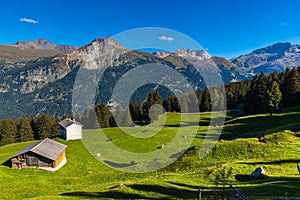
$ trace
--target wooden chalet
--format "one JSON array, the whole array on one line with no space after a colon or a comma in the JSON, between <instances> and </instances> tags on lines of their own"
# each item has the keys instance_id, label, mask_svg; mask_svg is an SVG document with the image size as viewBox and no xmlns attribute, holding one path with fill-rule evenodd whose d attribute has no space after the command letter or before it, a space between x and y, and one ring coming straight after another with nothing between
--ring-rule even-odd
<instances>
[{"instance_id":1,"label":"wooden chalet","mask_svg":"<svg viewBox=\"0 0 300 200\"><path fill-rule=\"evenodd\" d=\"M46 139L40 141L36 143L34 143L26 147L12 157L11 158L11 167L13 168L17 168L19 169L29 167L38 167L48 169L54 171L59 168L66 163L66 156L65 151L67 147L66 145L60 143L50 139L46 138Z\"/></svg>"}]
</instances>

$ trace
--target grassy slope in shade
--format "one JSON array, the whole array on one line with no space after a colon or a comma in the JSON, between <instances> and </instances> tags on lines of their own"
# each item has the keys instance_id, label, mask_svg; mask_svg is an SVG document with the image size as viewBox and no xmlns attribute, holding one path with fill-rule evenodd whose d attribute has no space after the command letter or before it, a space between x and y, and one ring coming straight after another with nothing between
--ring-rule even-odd
<instances>
[{"instance_id":1,"label":"grassy slope in shade","mask_svg":"<svg viewBox=\"0 0 300 200\"><path fill-rule=\"evenodd\" d=\"M234 117L228 116L221 139L210 154L201 160L197 157L209 120L210 114L201 114L201 125L190 149L182 158L166 168L158 171L144 174L133 174L116 171L99 162L90 155L80 141L71 141L67 142L57 139L60 142L67 144L67 164L58 171L54 173L37 169L27 169L19 170L11 169L5 166L0 165L0 199L22 199L26 198L39 199L91 199L96 198L139 199L143 198L158 199L164 198L168 199L181 198L196 199L198 187L205 188L203 197L214 197L214 192L210 190L215 187L214 182L220 164L227 169L233 167L233 175L230 179L232 184L236 186L241 192L252 199L270 199L274 197L300 197L300 176L295 165L300 162L300 149L299 145L300 139L296 136L300 129L300 107L295 107L275 116L272 120L266 115L260 115L241 117ZM146 152L155 150L163 142L168 142L178 128L178 114L169 113L166 125L158 135L154 136L151 140L135 139L125 134L118 128L105 129L106 137L112 137L115 144L133 152L141 151ZM8 158L32 142L26 142L0 147L0 164ZM269 178L256 180L248 176L258 166L264 166ZM196 115L189 115L184 117L187 125L197 125ZM266 134L266 143L258 142L257 135ZM187 131L191 128L187 126L183 128ZM139 145L129 145L139 141ZM88 130L84 133L92 132L97 130ZM233 193L229 189L228 194Z\"/></svg>"}]
</instances>

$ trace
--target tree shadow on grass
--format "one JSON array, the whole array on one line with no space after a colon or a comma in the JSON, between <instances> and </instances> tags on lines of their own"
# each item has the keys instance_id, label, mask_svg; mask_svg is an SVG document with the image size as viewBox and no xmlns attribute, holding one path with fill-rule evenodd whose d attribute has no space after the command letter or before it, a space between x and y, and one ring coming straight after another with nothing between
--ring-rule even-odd
<instances>
[{"instance_id":1,"label":"tree shadow on grass","mask_svg":"<svg viewBox=\"0 0 300 200\"><path fill-rule=\"evenodd\" d=\"M75 192L71 192L60 194L62 196L66 196L83 198L94 199L105 199L103 198L110 199L146 199L147 197L142 195L130 193L120 192L122 191L109 190L111 191L99 192L87 192L81 191ZM155 199L159 199L157 198L152 198Z\"/></svg>"},{"instance_id":2,"label":"tree shadow on grass","mask_svg":"<svg viewBox=\"0 0 300 200\"><path fill-rule=\"evenodd\" d=\"M279 160L271 161L266 161L250 162L237 162L237 164L242 164L257 165L262 165L266 164L265 165L277 164L292 163L296 163L294 164L300 163L300 159L287 159L283 160ZM295 167L296 169L296 164Z\"/></svg>"},{"instance_id":3,"label":"tree shadow on grass","mask_svg":"<svg viewBox=\"0 0 300 200\"><path fill-rule=\"evenodd\" d=\"M197 191L189 189L183 189L175 187L170 187L157 185L141 184L136 184L128 186L131 188L139 191L150 192L152 193L153 192L161 194L165 196L167 196L168 199L175 199L173 198L180 199L193 199L197 197ZM152 197L151 198L152 200Z\"/></svg>"},{"instance_id":4,"label":"tree shadow on grass","mask_svg":"<svg viewBox=\"0 0 300 200\"><path fill-rule=\"evenodd\" d=\"M228 140L239 138L251 138L256 137L270 133L290 129L293 131L299 131L300 127L299 114L295 113L285 114L286 115L277 116L272 119L267 115L263 116L255 116L235 119L225 123L225 127L223 129L223 134L221 135L221 139Z\"/></svg>"},{"instance_id":5,"label":"tree shadow on grass","mask_svg":"<svg viewBox=\"0 0 300 200\"><path fill-rule=\"evenodd\" d=\"M247 175L236 175L235 177L240 183L247 184L252 184L256 186L254 186L240 187L239 190L244 194L255 199L254 197L264 196L275 197L285 196L286 194L291 197L300 197L300 189L299 191L300 183L300 177L275 177L269 176L263 179L256 179Z\"/></svg>"},{"instance_id":6,"label":"tree shadow on grass","mask_svg":"<svg viewBox=\"0 0 300 200\"><path fill-rule=\"evenodd\" d=\"M110 190L102 192L82 192L84 191L71 192L60 194L63 196L67 196L83 198L96 199L163 199L196 199L198 194L198 188L202 188L202 198L213 198L217 195L220 195L220 187L212 187L192 185L181 183L171 182L167 182L170 186L162 185L140 184L126 185L126 187L131 188L137 192L128 192L118 191L119 187L114 187ZM268 177L264 179L255 179L248 175L237 175L235 177L239 184L236 188L244 195L252 199L271 199L275 197L283 197L281 196L295 197L300 196L300 192L299 188L300 184L300 177ZM226 186L225 191L226 197L235 194L233 190Z\"/></svg>"},{"instance_id":7,"label":"tree shadow on grass","mask_svg":"<svg viewBox=\"0 0 300 200\"><path fill-rule=\"evenodd\" d=\"M191 189L196 190L200 187L195 185L190 185L182 183L178 183L170 181L167 183L182 187L186 187Z\"/></svg>"},{"instance_id":8,"label":"tree shadow on grass","mask_svg":"<svg viewBox=\"0 0 300 200\"><path fill-rule=\"evenodd\" d=\"M218 134L214 134L213 132L213 134L199 133L194 137L197 138L202 139L217 140L219 135Z\"/></svg>"},{"instance_id":9,"label":"tree shadow on grass","mask_svg":"<svg viewBox=\"0 0 300 200\"><path fill-rule=\"evenodd\" d=\"M119 199L174 199L196 199L197 197L197 190L186 189L182 189L175 187L170 187L157 185L143 184L135 184L131 185L127 185L127 187L131 188L139 192L136 193L142 192L150 195L144 195L118 191L114 189L108 191L100 192L85 192L81 191L75 192L71 192L60 194L63 196L68 196L85 198L98 199L108 198ZM158 193L156 198L154 193Z\"/></svg>"},{"instance_id":10,"label":"tree shadow on grass","mask_svg":"<svg viewBox=\"0 0 300 200\"><path fill-rule=\"evenodd\" d=\"M202 121L198 122L184 122L176 124L168 124L162 125L165 127L175 128L182 127L197 126L208 126L210 123L210 121Z\"/></svg>"},{"instance_id":11,"label":"tree shadow on grass","mask_svg":"<svg viewBox=\"0 0 300 200\"><path fill-rule=\"evenodd\" d=\"M292 197L300 197L300 189L299 191L300 183L300 177L275 177L269 176L264 179L256 179L250 175L236 175L235 178L238 182L239 186L233 186L245 196L251 199L270 199L278 197L285 197L283 196ZM203 192L202 191L202 195L203 199L210 198L214 199L217 194L220 198L220 187L210 187L204 186L190 185L181 183L171 182L167 182L177 186L189 188L195 191L201 188ZM227 197L235 193L235 192L227 186L224 191Z\"/></svg>"},{"instance_id":12,"label":"tree shadow on grass","mask_svg":"<svg viewBox=\"0 0 300 200\"><path fill-rule=\"evenodd\" d=\"M134 161L129 162L131 163L118 163L106 160L104 160L105 163L110 166L116 168L124 168L136 165L137 163Z\"/></svg>"}]
</instances>

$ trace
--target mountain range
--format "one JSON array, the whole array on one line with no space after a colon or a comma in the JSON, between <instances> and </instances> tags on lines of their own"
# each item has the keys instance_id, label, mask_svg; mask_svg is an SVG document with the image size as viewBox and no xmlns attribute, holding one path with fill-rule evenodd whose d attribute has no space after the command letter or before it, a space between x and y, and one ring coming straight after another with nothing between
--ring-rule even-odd
<instances>
[{"instance_id":1,"label":"mountain range","mask_svg":"<svg viewBox=\"0 0 300 200\"><path fill-rule=\"evenodd\" d=\"M277 43L264 48L259 49L252 52L250 54L242 55L237 58L231 59L230 61L240 68L244 72L250 74L259 74L263 72L267 74L277 71L279 72L283 71L287 68L291 68L300 66L300 46L296 44L294 46L290 43L286 42L287 43Z\"/></svg>"},{"instance_id":2,"label":"mountain range","mask_svg":"<svg viewBox=\"0 0 300 200\"><path fill-rule=\"evenodd\" d=\"M60 53L64 53L73 51L79 48L75 46L74 46L58 44L54 44L51 42L43 38L42 38L32 41L19 41L15 44L7 45L0 45L0 60L4 60L8 62L14 62L27 61L43 57L47 57L56 55Z\"/></svg>"},{"instance_id":3,"label":"mountain range","mask_svg":"<svg viewBox=\"0 0 300 200\"><path fill-rule=\"evenodd\" d=\"M89 80L97 80L93 76L98 70L87 64L87 59L92 55L97 56L92 61L102 60L104 65L108 67L98 85L98 91L96 95L96 103L106 102L111 98L111 94L114 86L117 82L125 73L139 65L150 63L163 64L179 72L185 77L195 90L203 89L206 85L202 76L186 57L192 57L196 59L205 66L205 63L213 63L214 68L214 72L220 75L225 83L240 81L252 78L254 74L258 74L262 72L268 74L275 70L282 71L289 67L295 67L300 65L300 49L299 45L293 45L289 43L278 43L229 60L224 58L210 55L207 51L201 50L179 49L173 53L167 52L159 52L149 53L133 50L129 50L113 39L109 38L96 39L90 43L78 48L74 46L66 45L57 45L45 39L40 39L33 41L28 41L18 42L13 45L0 45L0 118L12 117L17 118L24 115L35 115L42 112L57 116L61 116L65 114L71 114L72 106L71 107L74 82L79 69L83 68L88 72ZM136 100L141 101L147 95L147 91L156 86L151 85L147 88L140 89L135 95ZM161 87L166 96L171 95L167 88ZM84 89L89 87L88 84L80 86ZM121 57L108 57L113 54ZM175 84L169 87L176 87Z\"/></svg>"}]
</instances>

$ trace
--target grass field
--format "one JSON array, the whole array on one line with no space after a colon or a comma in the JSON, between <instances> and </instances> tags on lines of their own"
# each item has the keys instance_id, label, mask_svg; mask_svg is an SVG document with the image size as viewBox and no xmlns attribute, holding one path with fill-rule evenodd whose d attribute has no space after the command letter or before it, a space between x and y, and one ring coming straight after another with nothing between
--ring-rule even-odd
<instances>
[{"instance_id":1,"label":"grass field","mask_svg":"<svg viewBox=\"0 0 300 200\"><path fill-rule=\"evenodd\" d=\"M300 140L299 136L300 126L300 107L294 107L276 115L271 120L267 115L240 116L235 113L228 113L221 137L211 152L204 159L199 159L199 152L211 118L218 119L221 115L205 113L200 115L201 119L199 124L199 114L185 114L180 123L180 115L175 113L168 113L165 124L162 118L147 127L124 128L132 135L128 135L118 128L108 128L103 130L107 137L112 139L111 143L130 152L138 152L142 153L159 151L162 144L168 145L179 129L185 135L189 137L190 132L196 130L196 134L187 152L179 159L167 167L156 171L144 173L128 173L112 169L96 159L87 150L81 141L70 141L56 140L68 145L67 152L67 164L55 173L32 168L17 170L1 165L0 170L0 199L91 199L95 198L108 199L114 198L121 199L196 199L199 186L204 190L203 195L204 199L211 199L220 193L220 187L215 184L216 177L224 169L228 171L232 167L232 175L225 180L234 186L245 195L252 199L271 199L275 197L300 197L300 176L295 165L300 162ZM32 142L26 142L0 147L0 163L4 162L11 156ZM269 176L264 179L253 179L250 175L253 170L262 165ZM83 133L91 139L96 139L99 130L87 130ZM101 159L105 157L106 145L95 148L95 152L101 152ZM265 135L266 143L259 142L257 136ZM222 192L227 195L234 194L232 190L226 189ZM213 126L211 134L213 135L215 129L220 128Z\"/></svg>"}]
</instances>

